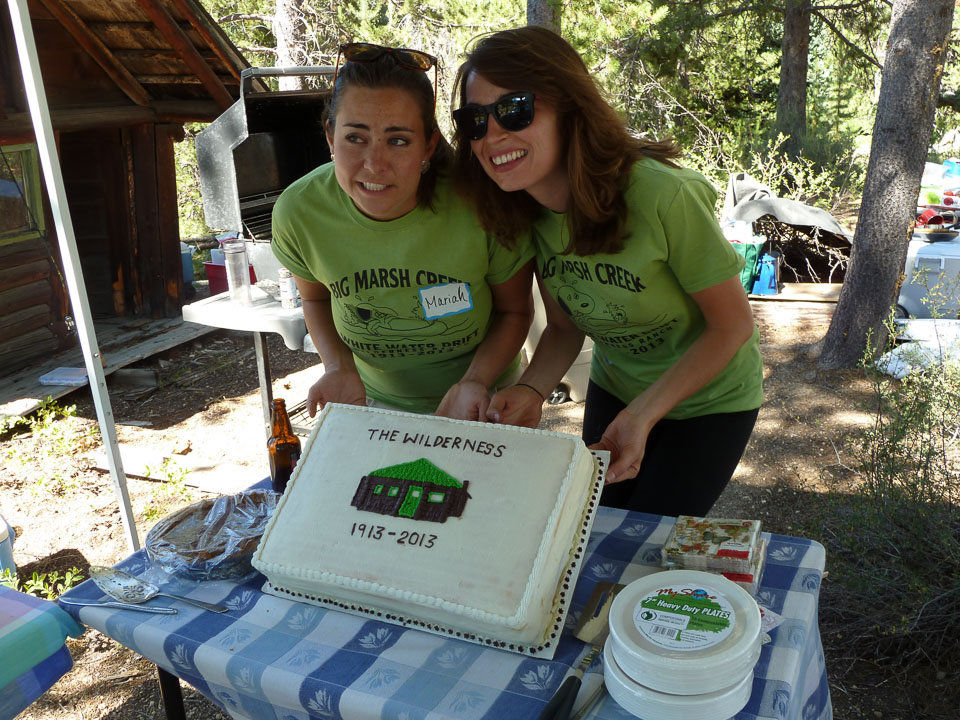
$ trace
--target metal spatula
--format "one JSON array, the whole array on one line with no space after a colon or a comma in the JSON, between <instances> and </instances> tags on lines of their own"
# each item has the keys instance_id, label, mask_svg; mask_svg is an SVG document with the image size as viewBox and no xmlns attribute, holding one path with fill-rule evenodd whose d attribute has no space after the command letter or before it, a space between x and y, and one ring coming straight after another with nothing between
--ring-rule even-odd
<instances>
[{"instance_id":1,"label":"metal spatula","mask_svg":"<svg viewBox=\"0 0 960 720\"><path fill-rule=\"evenodd\" d=\"M161 592L159 587L140 578L122 570L103 566L92 565L89 569L90 575L96 585L106 594L121 602L128 603L142 603L156 596L162 596L177 599L213 612L222 613L229 611L225 606L206 602L192 598Z\"/></svg>"},{"instance_id":2,"label":"metal spatula","mask_svg":"<svg viewBox=\"0 0 960 720\"><path fill-rule=\"evenodd\" d=\"M571 711L581 686L583 675L601 652L609 630L608 618L614 597L626 586L602 581L597 583L579 619L574 632L575 637L592 645L591 649L578 665L573 674L567 677L540 715L538 720L568 720Z\"/></svg>"}]
</instances>

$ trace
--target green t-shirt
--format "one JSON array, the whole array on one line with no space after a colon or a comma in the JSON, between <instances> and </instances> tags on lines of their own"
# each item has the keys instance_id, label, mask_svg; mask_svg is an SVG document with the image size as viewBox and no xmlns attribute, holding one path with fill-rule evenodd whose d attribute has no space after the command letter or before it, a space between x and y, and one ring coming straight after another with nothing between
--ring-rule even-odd
<instances>
[{"instance_id":1,"label":"green t-shirt","mask_svg":"<svg viewBox=\"0 0 960 720\"><path fill-rule=\"evenodd\" d=\"M491 287L511 278L535 253L528 238L509 251L480 228L472 210L466 206L447 181L439 180L434 198L434 210L419 208L393 221L375 221L360 213L336 181L333 165L327 163L290 185L277 201L273 213L273 251L279 261L295 275L309 281L324 283L331 293L333 319L339 336L352 352L369 398L413 412L433 412L449 388L461 379L494 317Z\"/></svg>"},{"instance_id":2,"label":"green t-shirt","mask_svg":"<svg viewBox=\"0 0 960 720\"><path fill-rule=\"evenodd\" d=\"M634 164L625 196L629 211L626 246L618 254L596 254L582 257L562 254L570 239L564 214L545 212L534 226L538 271L546 287L576 325L594 340L591 380L627 404L648 387L680 357L704 330L705 319L691 295L739 274L743 261L724 237L714 216L715 189L699 174L690 170L676 169L648 158ZM754 409L762 404L762 364L756 331L718 375L667 414L668 418L679 419L703 415Z\"/></svg>"}]
</instances>

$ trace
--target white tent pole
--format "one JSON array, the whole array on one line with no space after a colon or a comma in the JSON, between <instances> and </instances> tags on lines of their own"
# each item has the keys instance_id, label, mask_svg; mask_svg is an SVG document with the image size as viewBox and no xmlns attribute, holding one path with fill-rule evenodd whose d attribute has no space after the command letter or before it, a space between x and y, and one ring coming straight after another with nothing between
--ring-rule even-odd
<instances>
[{"instance_id":1,"label":"white tent pole","mask_svg":"<svg viewBox=\"0 0 960 720\"><path fill-rule=\"evenodd\" d=\"M66 200L66 195L41 74L33 31L26 0L8 0L24 83L49 199L56 226L65 277L68 287L102 438L106 446L108 463L120 504L121 516L128 543L132 551L138 550L140 546L120 455L113 414L81 269L74 230Z\"/></svg>"}]
</instances>

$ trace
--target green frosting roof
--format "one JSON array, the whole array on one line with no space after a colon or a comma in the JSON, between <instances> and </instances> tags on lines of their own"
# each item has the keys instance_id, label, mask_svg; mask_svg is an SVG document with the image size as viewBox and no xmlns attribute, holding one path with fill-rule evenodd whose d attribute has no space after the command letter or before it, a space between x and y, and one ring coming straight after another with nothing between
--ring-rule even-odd
<instances>
[{"instance_id":1,"label":"green frosting roof","mask_svg":"<svg viewBox=\"0 0 960 720\"><path fill-rule=\"evenodd\" d=\"M369 473L369 475L388 478L412 480L432 483L439 486L462 488L462 484L450 475L434 465L426 459L422 458L415 461L385 467Z\"/></svg>"}]
</instances>

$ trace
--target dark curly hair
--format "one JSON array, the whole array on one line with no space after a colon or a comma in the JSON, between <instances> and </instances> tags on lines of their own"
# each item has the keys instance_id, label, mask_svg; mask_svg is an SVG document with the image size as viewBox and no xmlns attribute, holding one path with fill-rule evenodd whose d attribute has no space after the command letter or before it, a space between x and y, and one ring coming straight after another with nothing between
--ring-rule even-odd
<instances>
[{"instance_id":1,"label":"dark curly hair","mask_svg":"<svg viewBox=\"0 0 960 720\"><path fill-rule=\"evenodd\" d=\"M628 210L623 193L632 165L645 156L672 166L680 151L671 141L653 142L632 136L622 116L607 103L578 53L556 33L544 27L529 26L485 34L475 40L457 74L453 96L461 105L466 103L466 82L473 72L491 83L510 90L535 92L539 101L549 103L557 112L559 136L568 140L562 151L572 196L567 218L572 240L566 251L579 255L617 252L623 248ZM457 136L454 149L454 172L457 189L474 204L484 229L501 239L511 239L529 228L543 208L526 192L503 192L486 173L471 151L470 141Z\"/></svg>"}]
</instances>

